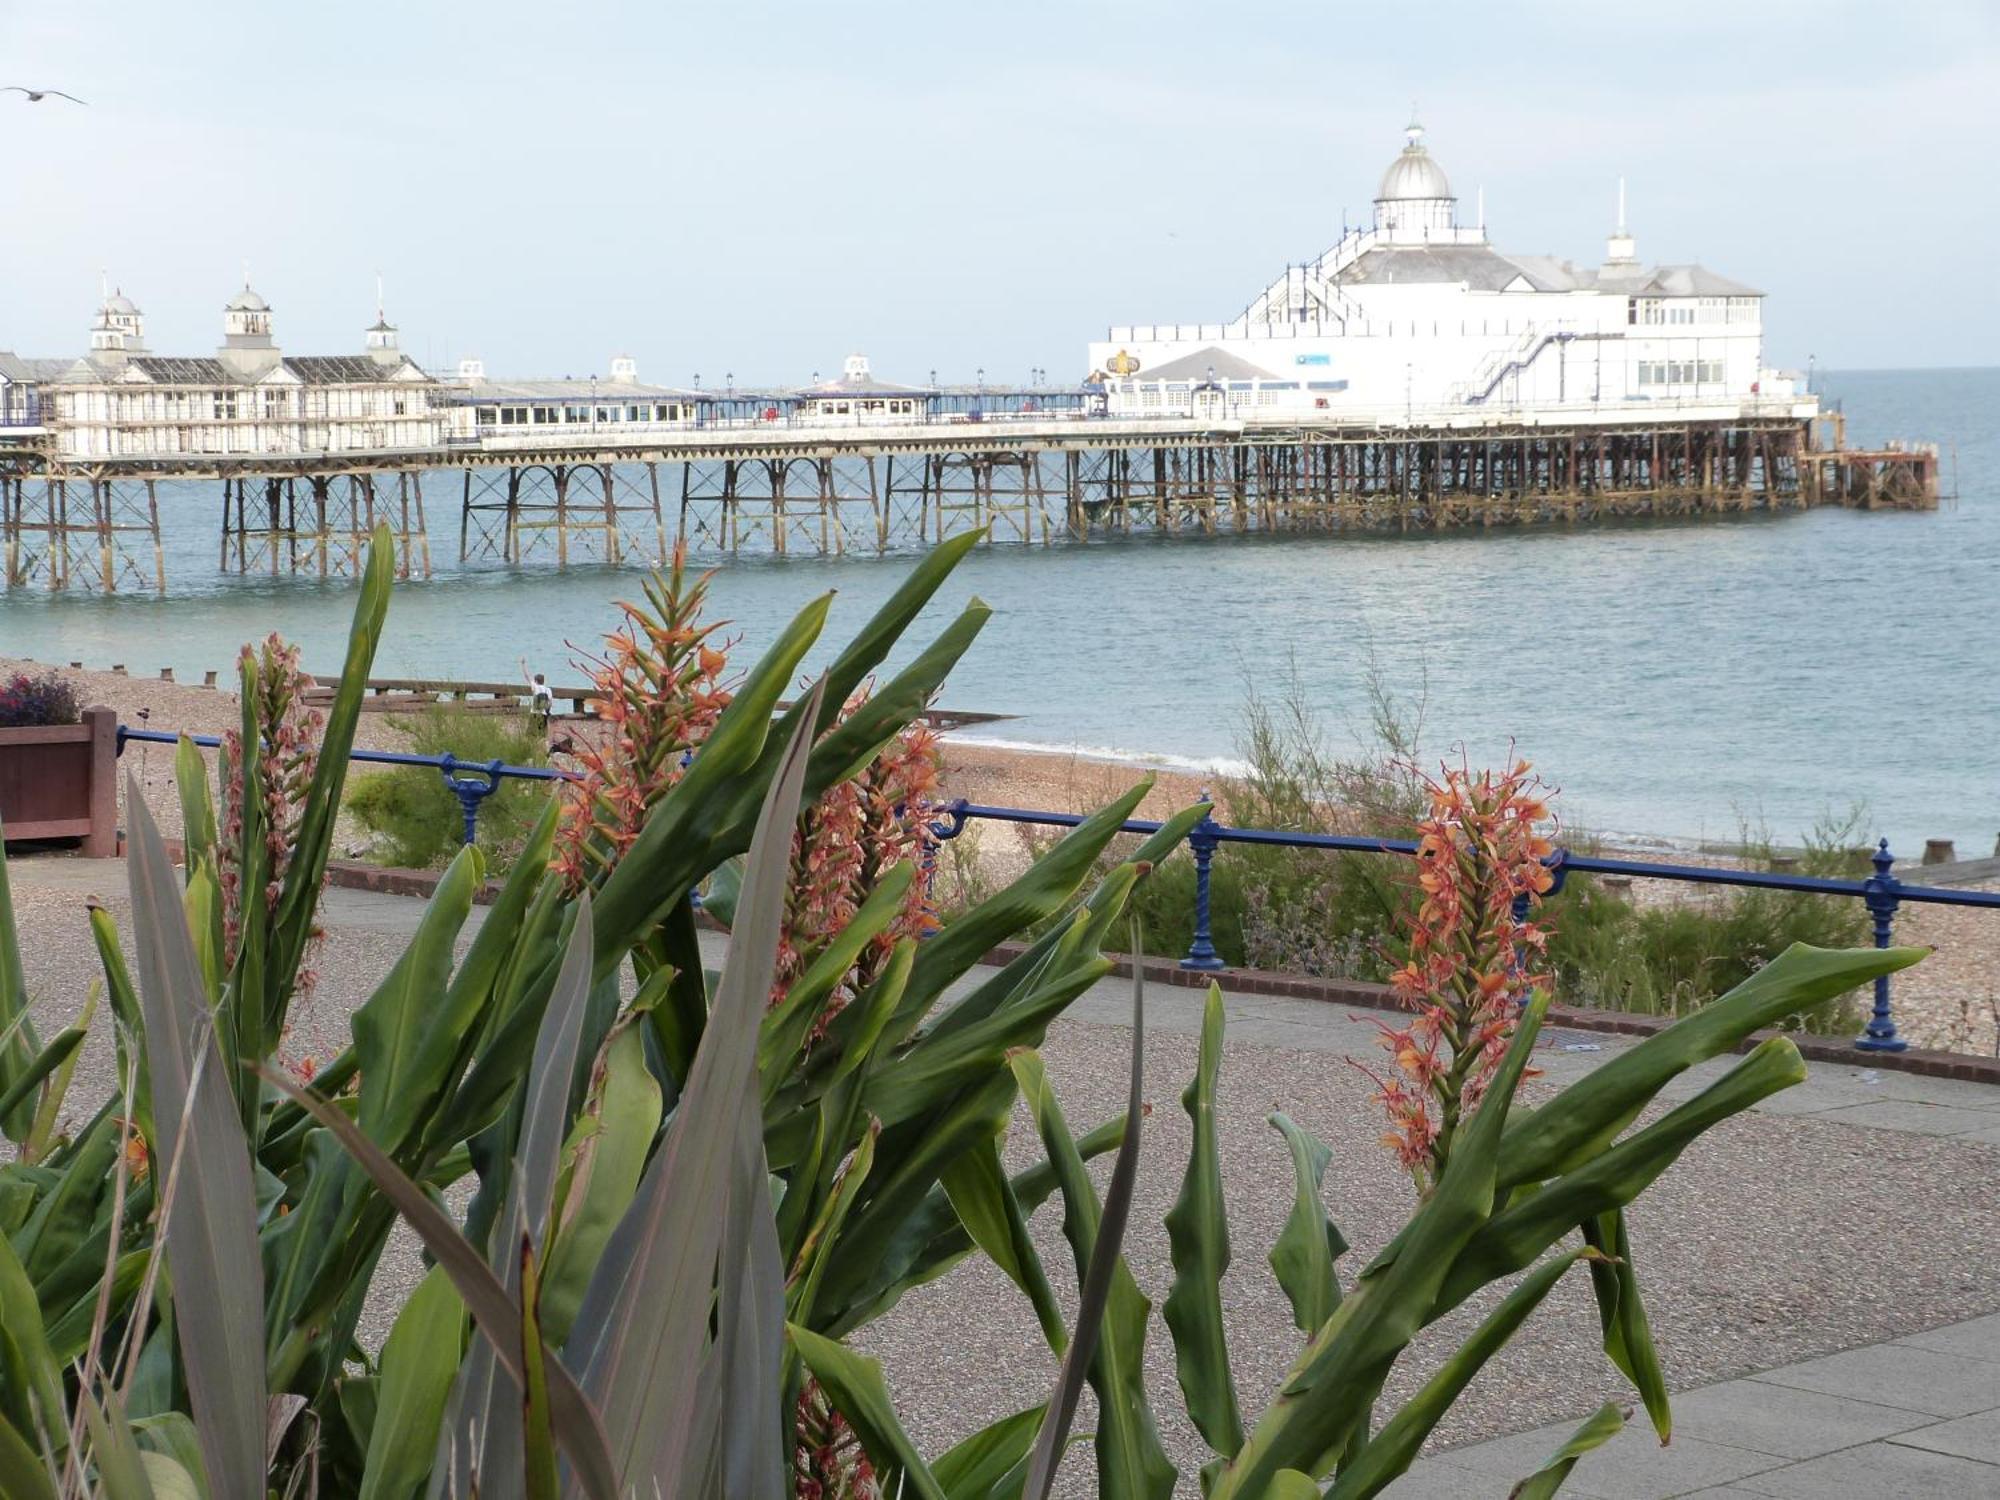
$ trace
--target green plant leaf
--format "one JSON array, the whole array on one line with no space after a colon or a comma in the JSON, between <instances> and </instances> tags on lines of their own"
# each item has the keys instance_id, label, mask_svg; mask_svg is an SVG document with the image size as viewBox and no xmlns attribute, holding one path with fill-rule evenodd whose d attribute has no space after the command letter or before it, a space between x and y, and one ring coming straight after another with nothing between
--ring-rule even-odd
<instances>
[{"instance_id":1,"label":"green plant leaf","mask_svg":"<svg viewBox=\"0 0 2000 1500\"><path fill-rule=\"evenodd\" d=\"M0 1090L11 1090L32 1065L41 1050L28 1011L29 1004L4 852L4 829L0 829L0 1038ZM18 1144L26 1139L33 1125L33 1106L24 1099L0 1119L0 1130Z\"/></svg>"},{"instance_id":2,"label":"green plant leaf","mask_svg":"<svg viewBox=\"0 0 2000 1500\"><path fill-rule=\"evenodd\" d=\"M807 795L814 798L831 786L853 778L874 759L884 745L926 707L990 618L990 607L976 597L915 658L837 724L824 714L820 725L825 735L815 749L806 784ZM846 700L834 699L828 708Z\"/></svg>"},{"instance_id":3,"label":"green plant leaf","mask_svg":"<svg viewBox=\"0 0 2000 1500\"><path fill-rule=\"evenodd\" d=\"M180 1462L164 1453L142 1449L138 1455L154 1500L208 1500L190 1471Z\"/></svg>"},{"instance_id":4,"label":"green plant leaf","mask_svg":"<svg viewBox=\"0 0 2000 1500\"><path fill-rule=\"evenodd\" d=\"M525 1500L557 1500L559 1489L559 1468L547 1387L546 1365L551 1357L546 1354L539 1321L539 1280L532 1236L524 1234L520 1237L517 1279L520 1291L523 1341L521 1352L522 1384L520 1428L523 1448L522 1491Z\"/></svg>"},{"instance_id":5,"label":"green plant leaf","mask_svg":"<svg viewBox=\"0 0 2000 1500\"><path fill-rule=\"evenodd\" d=\"M562 1189L544 1278L542 1317L545 1336L558 1347L567 1339L589 1276L613 1230L631 1202L662 1119L663 1092L645 1063L643 1017L627 1014L614 1029L595 1064L585 1104L569 1143L571 1163Z\"/></svg>"},{"instance_id":6,"label":"green plant leaf","mask_svg":"<svg viewBox=\"0 0 2000 1500\"><path fill-rule=\"evenodd\" d=\"M538 1353L544 1335L520 1277L535 1244L545 1242L561 1148L567 1129L568 1105L594 971L590 892L580 894L556 979L540 1021L524 1093L519 1098L520 1133L508 1181L506 1202L491 1254L507 1297L536 1329L521 1334L517 1349L538 1352L534 1362L521 1353L520 1366L544 1388L551 1377ZM530 1470L516 1463L517 1454L533 1450L539 1436L523 1430L524 1402L530 1395L490 1341L474 1349L459 1372L433 1468L432 1493L469 1494L476 1490L487 1500L511 1500L521 1495Z\"/></svg>"},{"instance_id":7,"label":"green plant leaf","mask_svg":"<svg viewBox=\"0 0 2000 1500\"><path fill-rule=\"evenodd\" d=\"M787 1311L787 1320L810 1327L822 1276L838 1250L840 1234L848 1212L872 1171L875 1147L879 1136L879 1123L870 1121L839 1175L818 1219L807 1233L795 1260L802 1273L793 1276Z\"/></svg>"},{"instance_id":8,"label":"green plant leaf","mask_svg":"<svg viewBox=\"0 0 2000 1500\"><path fill-rule=\"evenodd\" d=\"M928 1121L883 1136L863 1200L849 1216L843 1253L829 1263L820 1295L818 1331L840 1337L859 1325L862 1308L877 1316L886 1289L905 1278L910 1262L931 1238L915 1218L935 1190L938 1213L953 1225L958 1221L938 1183L945 1168L962 1153L997 1135L1010 1115L1016 1092L1015 1079L1002 1070L968 1091Z\"/></svg>"},{"instance_id":9,"label":"green plant leaf","mask_svg":"<svg viewBox=\"0 0 2000 1500\"><path fill-rule=\"evenodd\" d=\"M1354 1460L1343 1465L1327 1500L1370 1500L1408 1470L1425 1441L1480 1370L1504 1346L1577 1260L1592 1252L1578 1250L1545 1262L1519 1284L1430 1378L1367 1443Z\"/></svg>"},{"instance_id":10,"label":"green plant leaf","mask_svg":"<svg viewBox=\"0 0 2000 1500\"><path fill-rule=\"evenodd\" d=\"M708 1470L713 1456L703 1448L714 1436L691 1431L699 1385L695 1378L708 1331L712 1285L732 1183L741 1167L740 1111L761 1119L754 1061L759 1028L774 979L794 826L798 815L813 715L810 710L768 786L752 842L728 965L667 1136L591 1279L568 1342L603 1418L616 1474L625 1486L676 1485L684 1474ZM677 790L692 782L708 752L706 748ZM730 1419L758 1423L756 1412L739 1412ZM612 881L633 868L630 852ZM815 711L823 683L807 699ZM726 1302L717 1318L734 1316Z\"/></svg>"},{"instance_id":11,"label":"green plant leaf","mask_svg":"<svg viewBox=\"0 0 2000 1500\"><path fill-rule=\"evenodd\" d=\"M853 1352L837 1342L793 1325L785 1332L807 1368L826 1391L831 1402L852 1427L872 1462L883 1472L901 1471L905 1490L928 1500L950 1500L901 1426L886 1387L879 1361Z\"/></svg>"},{"instance_id":12,"label":"green plant leaf","mask_svg":"<svg viewBox=\"0 0 2000 1500\"><path fill-rule=\"evenodd\" d=\"M1226 1344L1220 1284L1231 1260L1215 1121L1215 1094L1226 1022L1220 987L1212 983L1206 996L1196 1072L1181 1098L1192 1124L1192 1143L1180 1193L1165 1219L1175 1276L1162 1312L1174 1340L1177 1374L1191 1420L1211 1448L1226 1458L1242 1444L1242 1427Z\"/></svg>"},{"instance_id":13,"label":"green plant leaf","mask_svg":"<svg viewBox=\"0 0 2000 1500\"><path fill-rule=\"evenodd\" d=\"M85 1039L88 1027L87 1023L63 1030L43 1048L0 1096L0 1118L9 1117L21 1104L31 1105L30 1128L21 1138L24 1145L33 1140L33 1120L39 1104L36 1094L45 1079L71 1062Z\"/></svg>"},{"instance_id":14,"label":"green plant leaf","mask_svg":"<svg viewBox=\"0 0 2000 1500\"><path fill-rule=\"evenodd\" d=\"M1012 883L948 924L922 945L908 988L888 1033L891 1044L899 1044L913 1032L946 989L998 943L1058 912L1074 893L1104 849L1152 788L1152 777L1144 777L1128 791L1080 823ZM1021 979L1017 973L1006 986L997 983L1004 971L939 1017L934 1033L943 1036L985 1018Z\"/></svg>"},{"instance_id":15,"label":"green plant leaf","mask_svg":"<svg viewBox=\"0 0 2000 1500\"><path fill-rule=\"evenodd\" d=\"M263 1284L250 1156L208 1011L207 998L166 849L135 778L127 779L130 881L146 1028L146 1048L161 1154L153 1159L163 1178L164 1241L173 1290L183 1367L213 1500L264 1500L266 1410L263 1361L242 1353L264 1348Z\"/></svg>"},{"instance_id":16,"label":"green plant leaf","mask_svg":"<svg viewBox=\"0 0 2000 1500\"><path fill-rule=\"evenodd\" d=\"M395 545L387 524L374 528L356 601L343 670L332 702L327 709L313 779L304 800L269 939L269 962L264 977L264 1033L275 1038L280 1030L301 963L313 933L339 807L368 678L386 614L395 571Z\"/></svg>"},{"instance_id":17,"label":"green plant leaf","mask_svg":"<svg viewBox=\"0 0 2000 1500\"><path fill-rule=\"evenodd\" d=\"M793 1436L780 1372L784 1362L786 1277L778 1239L763 1141L761 1108L740 1108L737 1112L737 1140L720 1249L717 1306L717 1335L710 1349L711 1395L720 1401L720 1465L724 1494L782 1496L789 1482ZM754 1063L745 1082L754 1089L756 1074Z\"/></svg>"},{"instance_id":18,"label":"green plant leaf","mask_svg":"<svg viewBox=\"0 0 2000 1500\"><path fill-rule=\"evenodd\" d=\"M1581 1425L1544 1466L1509 1490L1508 1500L1548 1500L1556 1494L1582 1456L1607 1442L1622 1430L1625 1418L1621 1409L1614 1403L1607 1403Z\"/></svg>"},{"instance_id":19,"label":"green plant leaf","mask_svg":"<svg viewBox=\"0 0 2000 1500\"><path fill-rule=\"evenodd\" d=\"M470 913L473 898L483 878L483 858L473 846L463 847L438 883L409 942L386 977L351 1019L361 1078L358 1124L390 1156L397 1157L450 1086L462 1040L476 1018L470 1006L445 1004L457 937Z\"/></svg>"},{"instance_id":20,"label":"green plant leaf","mask_svg":"<svg viewBox=\"0 0 2000 1500\"><path fill-rule=\"evenodd\" d=\"M889 597L828 667L826 695L814 733L824 733L831 719L887 656L978 539L979 533L966 533L944 540L920 558Z\"/></svg>"},{"instance_id":21,"label":"green plant leaf","mask_svg":"<svg viewBox=\"0 0 2000 1500\"><path fill-rule=\"evenodd\" d=\"M1586 1243L1601 1253L1588 1264L1599 1310L1606 1354L1635 1386L1663 1444L1671 1440L1672 1423L1670 1399L1639 1288L1624 1214L1621 1208L1582 1225Z\"/></svg>"},{"instance_id":22,"label":"green plant leaf","mask_svg":"<svg viewBox=\"0 0 2000 1500\"><path fill-rule=\"evenodd\" d=\"M0 1235L0 1375L0 1408L23 1432L41 1431L65 1448L70 1416L63 1398L63 1376L48 1342L36 1290L6 1237Z\"/></svg>"},{"instance_id":23,"label":"green plant leaf","mask_svg":"<svg viewBox=\"0 0 2000 1500\"><path fill-rule=\"evenodd\" d=\"M103 1500L157 1500L142 1456L115 1392L107 1389L102 1406L88 1388L79 1388L78 1400L90 1438L90 1450Z\"/></svg>"},{"instance_id":24,"label":"green plant leaf","mask_svg":"<svg viewBox=\"0 0 2000 1500\"><path fill-rule=\"evenodd\" d=\"M375 1421L367 1439L364 1477L356 1500L406 1500L421 1492L438 1446L439 1430L465 1345L466 1310L446 1270L435 1266L412 1292L382 1348Z\"/></svg>"},{"instance_id":25,"label":"green plant leaf","mask_svg":"<svg viewBox=\"0 0 2000 1500\"><path fill-rule=\"evenodd\" d=\"M991 1014L1033 977L1043 972L1059 945L1079 938L1087 951L1098 948L1111 923L1119 917L1140 872L1170 855L1207 811L1207 804L1198 804L1168 818L1157 832L1146 837L1128 860L1106 875L1082 904L1087 924L1076 930L1066 925L1053 926L1030 944L1027 949L936 1017L926 1028L926 1035L944 1036Z\"/></svg>"},{"instance_id":26,"label":"green plant leaf","mask_svg":"<svg viewBox=\"0 0 2000 1500\"><path fill-rule=\"evenodd\" d=\"M1794 1044L1782 1036L1769 1038L1715 1084L1621 1142L1490 1217L1458 1252L1440 1289L1432 1317L1440 1316L1493 1280L1523 1268L1577 1226L1629 1203L1661 1174L1692 1141L1715 1124L1806 1078L1806 1067Z\"/></svg>"},{"instance_id":27,"label":"green plant leaf","mask_svg":"<svg viewBox=\"0 0 2000 1500\"><path fill-rule=\"evenodd\" d=\"M0 1416L0 1492L13 1500L56 1500L56 1491L36 1450L8 1421Z\"/></svg>"},{"instance_id":28,"label":"green plant leaf","mask_svg":"<svg viewBox=\"0 0 2000 1500\"><path fill-rule=\"evenodd\" d=\"M1025 1468L1046 1412L1046 1405L1026 1409L989 1425L953 1446L931 1466L933 1475L950 1500L1008 1500L1019 1495L1025 1479Z\"/></svg>"},{"instance_id":29,"label":"green plant leaf","mask_svg":"<svg viewBox=\"0 0 2000 1500\"><path fill-rule=\"evenodd\" d=\"M175 776L182 817L183 858L186 871L191 875L197 867L219 868L218 835L213 799L210 791L208 766L201 750L187 733L177 737L174 761Z\"/></svg>"},{"instance_id":30,"label":"green plant leaf","mask_svg":"<svg viewBox=\"0 0 2000 1500\"><path fill-rule=\"evenodd\" d=\"M767 1013L761 1025L758 1053L762 1100L767 1104L796 1065L812 1027L834 990L852 971L864 948L900 916L916 867L906 860L882 873L870 893L845 926L791 983L785 994Z\"/></svg>"},{"instance_id":31,"label":"green plant leaf","mask_svg":"<svg viewBox=\"0 0 2000 1500\"><path fill-rule=\"evenodd\" d=\"M1517 1113L1504 1136L1500 1188L1543 1180L1597 1153L1629 1125L1667 1082L1691 1066L1736 1049L1751 1034L1796 1013L1810 1010L1858 986L1918 962L1930 950L1917 948L1827 950L1795 943L1750 978L1725 995L1604 1063L1536 1109Z\"/></svg>"},{"instance_id":32,"label":"green plant leaf","mask_svg":"<svg viewBox=\"0 0 2000 1500\"><path fill-rule=\"evenodd\" d=\"M1040 1046L1050 1023L1115 967L1110 959L1078 955L1058 970L1054 964L1035 983L984 1018L950 1032L921 1035L897 1056L895 1067L875 1070L863 1094L863 1107L890 1128L932 1114L973 1083L1004 1068L1007 1056L1017 1048Z\"/></svg>"},{"instance_id":33,"label":"green plant leaf","mask_svg":"<svg viewBox=\"0 0 2000 1500\"><path fill-rule=\"evenodd\" d=\"M1107 1493L1134 1500L1161 1499L1172 1494L1177 1471L1164 1455L1146 1398L1143 1351L1149 1303L1139 1291L1120 1252L1136 1181L1143 1114L1144 966L1134 965L1131 1062L1125 1133L1100 1210L1095 1192L1036 1053L1022 1052L1014 1058L1016 1076L1038 1126L1065 1201L1065 1235L1070 1239L1081 1278L1077 1323L1031 1457L1023 1492L1027 1500L1047 1500L1086 1375L1098 1398L1099 1416L1095 1448L1100 1486ZM1143 952L1134 921L1132 952Z\"/></svg>"},{"instance_id":34,"label":"green plant leaf","mask_svg":"<svg viewBox=\"0 0 2000 1500\"><path fill-rule=\"evenodd\" d=\"M998 1139L989 1139L963 1153L945 1167L939 1179L960 1221L982 1251L1028 1298L1052 1351L1060 1356L1068 1347L1068 1333L1045 1270L1000 1159Z\"/></svg>"},{"instance_id":35,"label":"green plant leaf","mask_svg":"<svg viewBox=\"0 0 2000 1500\"><path fill-rule=\"evenodd\" d=\"M107 911L93 902L87 910L94 945L98 952L113 1013L112 1035L120 1092L133 1080L133 1097L126 1100L126 1108L150 1151L157 1153L158 1142L151 1115L151 1087L146 1067L132 1068L128 1045L143 1040L145 1021L137 990L129 974L115 925Z\"/></svg>"},{"instance_id":36,"label":"green plant leaf","mask_svg":"<svg viewBox=\"0 0 2000 1500\"><path fill-rule=\"evenodd\" d=\"M1405 1230L1403 1252L1370 1272L1313 1338L1241 1450L1215 1478L1209 1500L1245 1500L1261 1494L1281 1470L1292 1469L1317 1477L1346 1446L1392 1364L1427 1319L1440 1286L1457 1255L1493 1211L1502 1128L1549 1003L1546 992L1537 992L1521 1015L1513 1039L1480 1104L1461 1128L1440 1178Z\"/></svg>"},{"instance_id":37,"label":"green plant leaf","mask_svg":"<svg viewBox=\"0 0 2000 1500\"><path fill-rule=\"evenodd\" d=\"M489 1346L495 1349L505 1369L519 1382L520 1311L488 1264L433 1200L338 1109L301 1087L282 1071L260 1066L257 1076L296 1102L332 1134L392 1202L452 1280ZM619 1500L621 1493L596 1412L560 1359L549 1359L545 1366L557 1439L574 1466L585 1493L593 1500Z\"/></svg>"},{"instance_id":38,"label":"green plant leaf","mask_svg":"<svg viewBox=\"0 0 2000 1500\"><path fill-rule=\"evenodd\" d=\"M1292 1159L1295 1179L1294 1204L1268 1258L1272 1269L1293 1310L1295 1325L1308 1336L1318 1333L1340 1304L1340 1291L1334 1263L1348 1247L1324 1209L1319 1189L1331 1156L1330 1149L1281 1111L1266 1118L1284 1137Z\"/></svg>"},{"instance_id":39,"label":"green plant leaf","mask_svg":"<svg viewBox=\"0 0 2000 1500\"><path fill-rule=\"evenodd\" d=\"M76 1040L56 1065L47 1087L42 1092L28 1141L23 1146L21 1160L38 1161L46 1156L54 1142L60 1115L77 1065L82 1043L94 1021L102 992L97 982L92 980L84 1007L75 1025L57 1037L57 1043L73 1033Z\"/></svg>"},{"instance_id":40,"label":"green plant leaf","mask_svg":"<svg viewBox=\"0 0 2000 1500\"><path fill-rule=\"evenodd\" d=\"M1307 1475L1296 1470L1284 1470L1275 1475L1272 1482L1265 1491L1264 1500L1320 1500L1322 1493L1319 1484Z\"/></svg>"}]
</instances>

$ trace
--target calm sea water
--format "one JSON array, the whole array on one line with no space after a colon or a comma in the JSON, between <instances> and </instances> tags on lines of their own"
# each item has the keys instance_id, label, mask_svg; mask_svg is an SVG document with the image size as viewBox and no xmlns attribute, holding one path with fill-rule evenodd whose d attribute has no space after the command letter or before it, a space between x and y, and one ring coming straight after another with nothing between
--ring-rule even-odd
<instances>
[{"instance_id":1,"label":"calm sea water","mask_svg":"<svg viewBox=\"0 0 2000 1500\"><path fill-rule=\"evenodd\" d=\"M1189 763L1233 758L1247 685L1273 692L1293 667L1335 742L1355 741L1366 726L1369 664L1403 695L1425 697L1429 747L1492 761L1517 744L1562 791L1557 805L1570 821L1613 834L1730 837L1746 819L1788 839L1823 813L1864 801L1867 825L1913 856L1923 837L1955 837L1962 855L1988 852L2000 822L2000 370L1824 374L1821 387L1844 404L1855 442L1912 436L1944 445L1946 488L1960 495L1937 514L1818 512L1794 516L1417 538L1212 538L981 549L963 565L924 624L933 628L975 593L995 615L944 696L948 704L1018 715L984 737ZM225 578L215 574L212 505L171 520L168 597L0 595L0 653L187 674L228 667L238 644L274 628L303 643L308 666L337 665L352 602L349 585ZM456 570L398 587L377 668L382 674L512 678L522 656L560 682L574 676L563 664L612 622L611 601L638 591L629 571ZM838 590L827 655L907 571L908 559L745 559L722 564L712 598L752 652L811 595ZM434 551L444 558L449 527L439 515Z\"/></svg>"}]
</instances>

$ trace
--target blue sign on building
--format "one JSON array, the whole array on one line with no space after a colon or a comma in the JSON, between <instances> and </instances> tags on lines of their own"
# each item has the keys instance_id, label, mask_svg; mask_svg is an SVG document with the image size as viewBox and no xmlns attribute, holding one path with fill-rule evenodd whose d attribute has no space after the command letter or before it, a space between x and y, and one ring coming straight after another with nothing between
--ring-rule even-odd
<instances>
[{"instance_id":1,"label":"blue sign on building","mask_svg":"<svg viewBox=\"0 0 2000 1500\"><path fill-rule=\"evenodd\" d=\"M1321 366L1330 365L1331 361L1330 355L1323 353L1295 355L1295 364L1302 366Z\"/></svg>"}]
</instances>

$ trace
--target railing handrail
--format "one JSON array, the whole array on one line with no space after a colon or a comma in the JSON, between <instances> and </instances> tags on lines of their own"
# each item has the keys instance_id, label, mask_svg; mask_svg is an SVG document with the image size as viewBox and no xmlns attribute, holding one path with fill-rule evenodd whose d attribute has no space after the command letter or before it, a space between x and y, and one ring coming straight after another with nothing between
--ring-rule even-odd
<instances>
[{"instance_id":1,"label":"railing handrail","mask_svg":"<svg viewBox=\"0 0 2000 1500\"><path fill-rule=\"evenodd\" d=\"M1889 947L1895 913L1903 902L2000 910L2000 893L1907 884L1892 873L1894 860L1884 837L1870 858L1875 874L1860 880L1604 857L1557 848L1546 860L1557 891L1570 872L1765 889L1863 900L1872 919L1875 947ZM1210 866L1216 850L1225 843L1343 852L1414 855L1420 846L1413 840L1232 827L1215 822L1212 801L1204 794L1205 815L1185 836L1196 865L1194 936L1182 967L1206 971L1227 967L1214 948L1210 926ZM437 770L462 805L464 844L475 843L479 805L508 778L558 783L580 781L582 773L558 767L512 765L501 760L465 761L450 752L432 755L350 748L349 761ZM1086 815L977 803L960 798L925 808L924 820L936 840L957 838L971 819L1074 829ZM1891 1008L1889 978L1885 973L1874 980L1874 1007L1863 1035L1855 1039L1857 1049L1879 1052L1903 1051L1909 1043L1897 1034ZM181 733L118 725L116 746L121 755L127 742L177 744ZM1128 819L1120 825L1120 832L1150 836L1164 825L1158 820ZM195 745L212 748L223 744L220 735L186 735Z\"/></svg>"},{"instance_id":2,"label":"railing handrail","mask_svg":"<svg viewBox=\"0 0 2000 1500\"><path fill-rule=\"evenodd\" d=\"M1567 871L1697 883L1730 885L1862 898L1870 894L1871 881L1608 858L1559 849L1551 863ZM1232 827L1215 823L1211 833L1218 842L1313 849L1340 852L1415 854L1416 841ZM1048 826L1075 827L1085 820L1083 815L979 804L960 799L937 808L941 815ZM1900 899L1946 905L2000 908L2000 892L1976 891L1906 884L1899 879L1896 883ZM1121 832L1150 835L1163 826L1160 822L1134 819L1121 824Z\"/></svg>"}]
</instances>

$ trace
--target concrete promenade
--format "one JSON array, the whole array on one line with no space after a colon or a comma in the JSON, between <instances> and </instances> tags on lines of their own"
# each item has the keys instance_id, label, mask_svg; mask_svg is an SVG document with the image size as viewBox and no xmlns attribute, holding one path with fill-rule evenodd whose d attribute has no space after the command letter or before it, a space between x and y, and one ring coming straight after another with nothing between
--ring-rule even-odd
<instances>
[{"instance_id":1,"label":"concrete promenade","mask_svg":"<svg viewBox=\"0 0 2000 1500\"><path fill-rule=\"evenodd\" d=\"M1700 1388L1674 1397L1675 1437L1664 1449L1640 1414L1614 1441L1580 1461L1562 1492L1583 1500L1721 1500L1795 1496L1799 1500L1991 1500L2000 1495L2000 1313ZM1449 1500L1506 1493L1509 1485L1537 1469L1569 1437L1573 1424L1556 1425L1445 1451L1421 1462L1386 1492L1394 1500Z\"/></svg>"}]
</instances>

